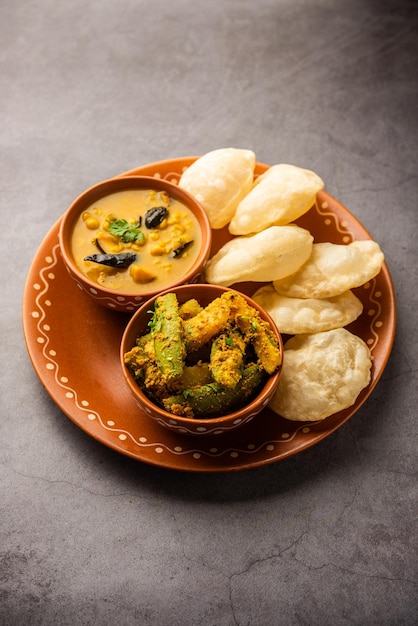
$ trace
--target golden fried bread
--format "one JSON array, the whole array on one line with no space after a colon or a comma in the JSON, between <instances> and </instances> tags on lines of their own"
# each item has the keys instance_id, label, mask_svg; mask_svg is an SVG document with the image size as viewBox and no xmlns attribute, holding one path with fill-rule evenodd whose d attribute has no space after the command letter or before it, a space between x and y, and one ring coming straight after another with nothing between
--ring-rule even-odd
<instances>
[{"instance_id":1,"label":"golden fried bread","mask_svg":"<svg viewBox=\"0 0 418 626\"><path fill-rule=\"evenodd\" d=\"M213 229L223 228L231 219L239 202L248 192L252 188L256 158L254 152L245 149L227 148L222 148L207 153L198 159L185 170L179 181L179 186L186 190L198 200L205 210Z\"/></svg>"},{"instance_id":2,"label":"golden fried bread","mask_svg":"<svg viewBox=\"0 0 418 626\"><path fill-rule=\"evenodd\" d=\"M309 231L295 225L273 226L251 236L236 237L225 244L210 260L207 266L205 276L209 283L227 286L237 282L250 281L262 282L275 280L292 274L305 263L310 256L313 243L313 238Z\"/></svg>"},{"instance_id":3,"label":"golden fried bread","mask_svg":"<svg viewBox=\"0 0 418 626\"><path fill-rule=\"evenodd\" d=\"M278 164L271 167L263 174L255 180L253 187L238 205L229 227L230 232L235 235L244 235L258 232L273 225L285 225L292 222L305 213L314 205L317 192L324 188L324 183L318 175L311 171L293 165L283 164Z\"/></svg>"},{"instance_id":4,"label":"golden fried bread","mask_svg":"<svg viewBox=\"0 0 418 626\"><path fill-rule=\"evenodd\" d=\"M384 256L378 244L370 239L362 241L355 241L347 245L334 244L329 242L313 244L312 253L308 261L293 275L274 281L274 286L279 294L291 297L306 298L330 298L362 285L376 276L380 271L384 260Z\"/></svg>"},{"instance_id":5,"label":"golden fried bread","mask_svg":"<svg viewBox=\"0 0 418 626\"><path fill-rule=\"evenodd\" d=\"M343 328L333 330L314 334L297 335L286 342L283 360L283 369L278 387L269 405L272 409L286 419L294 421L315 421L323 419L353 405L361 391L369 384L371 373L371 355L365 341Z\"/></svg>"},{"instance_id":6,"label":"golden fried bread","mask_svg":"<svg viewBox=\"0 0 418 626\"><path fill-rule=\"evenodd\" d=\"M276 324L281 333L290 335L321 332L346 326L359 317L364 309L360 300L349 290L340 295L328 299L308 298L291 298L279 294L271 283L257 290L251 297L268 312Z\"/></svg>"}]
</instances>

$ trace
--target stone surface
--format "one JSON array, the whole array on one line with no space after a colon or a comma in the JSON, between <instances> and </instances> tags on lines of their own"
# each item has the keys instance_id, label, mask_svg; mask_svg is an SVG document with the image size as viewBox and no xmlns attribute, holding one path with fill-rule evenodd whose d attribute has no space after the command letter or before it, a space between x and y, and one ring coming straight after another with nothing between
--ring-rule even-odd
<instances>
[{"instance_id":1,"label":"stone surface","mask_svg":"<svg viewBox=\"0 0 418 626\"><path fill-rule=\"evenodd\" d=\"M180 626L411 625L418 624L417 485L417 282L418 4L412 0L257 0L203 1L73 0L69 2L3 0L0 11L0 198L3 275L1 323L0 518L0 624L10 625L132 625ZM146 465L113 452L79 430L50 399L33 370L25 348L21 323L21 302L27 273L40 242L74 197L94 182L154 160L196 154L227 146L251 148L264 163L288 162L315 170L326 182L327 190L349 208L382 246L393 278L398 304L398 327L393 351L383 377L370 399L347 424L318 445L283 462L248 471L209 475L188 474Z\"/></svg>"}]
</instances>

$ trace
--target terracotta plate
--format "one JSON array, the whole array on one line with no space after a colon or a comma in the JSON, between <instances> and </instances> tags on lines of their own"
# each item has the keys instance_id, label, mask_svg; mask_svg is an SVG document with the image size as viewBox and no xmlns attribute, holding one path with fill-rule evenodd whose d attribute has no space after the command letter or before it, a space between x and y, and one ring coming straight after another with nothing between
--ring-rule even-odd
<instances>
[{"instance_id":1,"label":"terracotta plate","mask_svg":"<svg viewBox=\"0 0 418 626\"><path fill-rule=\"evenodd\" d=\"M371 394L383 372L390 354L394 338L396 319L395 298L391 279L386 263L377 278L355 291L364 304L364 314L348 328L368 343L373 355L372 379L368 388L363 391L354 406L317 423L289 422L267 409L248 424L230 434L201 438L178 435L162 428L140 411L125 385L119 362L119 342L129 316L99 306L77 287L63 266L58 243L58 221L46 236L37 253L28 274L23 303L23 320L26 343L35 371L51 397L67 416L88 434L107 446L137 460L172 469L200 472L230 471L260 466L289 457L315 444L332 433L352 416ZM297 223L311 231L317 241L348 243L356 239L370 238L369 234L350 212L325 192L320 192L316 205ZM123 175L151 175L177 181L182 172L196 157L188 157L154 163L129 171ZM229 238L228 231L214 231L213 253ZM259 285L246 283L235 287L251 295ZM267 165L257 164L256 175L265 171Z\"/></svg>"}]
</instances>

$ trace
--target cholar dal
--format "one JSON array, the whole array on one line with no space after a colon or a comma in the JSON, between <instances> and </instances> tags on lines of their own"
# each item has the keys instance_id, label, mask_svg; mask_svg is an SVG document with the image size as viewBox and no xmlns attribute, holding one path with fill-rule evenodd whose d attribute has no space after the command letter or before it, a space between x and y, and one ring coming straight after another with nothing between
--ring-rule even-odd
<instances>
[{"instance_id":1,"label":"cholar dal","mask_svg":"<svg viewBox=\"0 0 418 626\"><path fill-rule=\"evenodd\" d=\"M197 258L201 244L201 233L199 224L191 210L179 201L170 197L166 192L149 189L132 189L111 194L102 198L90 206L81 214L74 227L72 238L72 253L79 270L91 280L111 289L138 293L161 290L186 274Z\"/></svg>"}]
</instances>

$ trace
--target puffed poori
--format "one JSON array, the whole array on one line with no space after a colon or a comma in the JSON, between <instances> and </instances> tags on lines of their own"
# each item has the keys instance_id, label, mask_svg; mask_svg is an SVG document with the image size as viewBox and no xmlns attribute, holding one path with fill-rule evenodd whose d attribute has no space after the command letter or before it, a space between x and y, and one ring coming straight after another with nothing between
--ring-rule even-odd
<instances>
[{"instance_id":1,"label":"puffed poori","mask_svg":"<svg viewBox=\"0 0 418 626\"><path fill-rule=\"evenodd\" d=\"M380 271L384 260L384 256L378 244L372 240L355 241L346 245L326 242L313 244L312 253L308 261L293 275L274 281L274 286L279 294L291 297L306 298L330 298L341 294L348 290L361 286L376 276Z\"/></svg>"},{"instance_id":2,"label":"puffed poori","mask_svg":"<svg viewBox=\"0 0 418 626\"><path fill-rule=\"evenodd\" d=\"M288 164L278 164L272 166L263 174L256 179L252 188L239 204L229 226L230 232L235 235L244 235L258 232L273 225L284 225L289 224L308 211L315 204L316 194L325 186L323 181L315 172Z\"/></svg>"},{"instance_id":3,"label":"puffed poori","mask_svg":"<svg viewBox=\"0 0 418 626\"><path fill-rule=\"evenodd\" d=\"M234 238L228 242L209 260L204 276L209 283L226 286L245 281L267 282L282 278L294 273L307 261L311 254L313 242L313 238L309 231L295 225L273 226L253 235Z\"/></svg>"},{"instance_id":4,"label":"puffed poori","mask_svg":"<svg viewBox=\"0 0 418 626\"><path fill-rule=\"evenodd\" d=\"M281 333L291 335L322 332L346 326L358 318L363 310L362 302L350 290L332 298L324 299L310 298L306 299L289 297L280 295L271 283L257 290L251 297L268 312L276 324Z\"/></svg>"},{"instance_id":5,"label":"puffed poori","mask_svg":"<svg viewBox=\"0 0 418 626\"><path fill-rule=\"evenodd\" d=\"M353 405L361 391L369 384L371 376L371 353L364 340L343 328L314 334L297 335L286 342L284 353L284 366L278 387L269 405L271 409L286 419L293 421L318 421Z\"/></svg>"},{"instance_id":6,"label":"puffed poori","mask_svg":"<svg viewBox=\"0 0 418 626\"><path fill-rule=\"evenodd\" d=\"M179 186L194 196L206 211L212 228L219 229L229 223L239 202L252 188L256 158L254 151L244 149L228 148L222 148L207 153L199 158L186 169L179 180Z\"/></svg>"}]
</instances>

